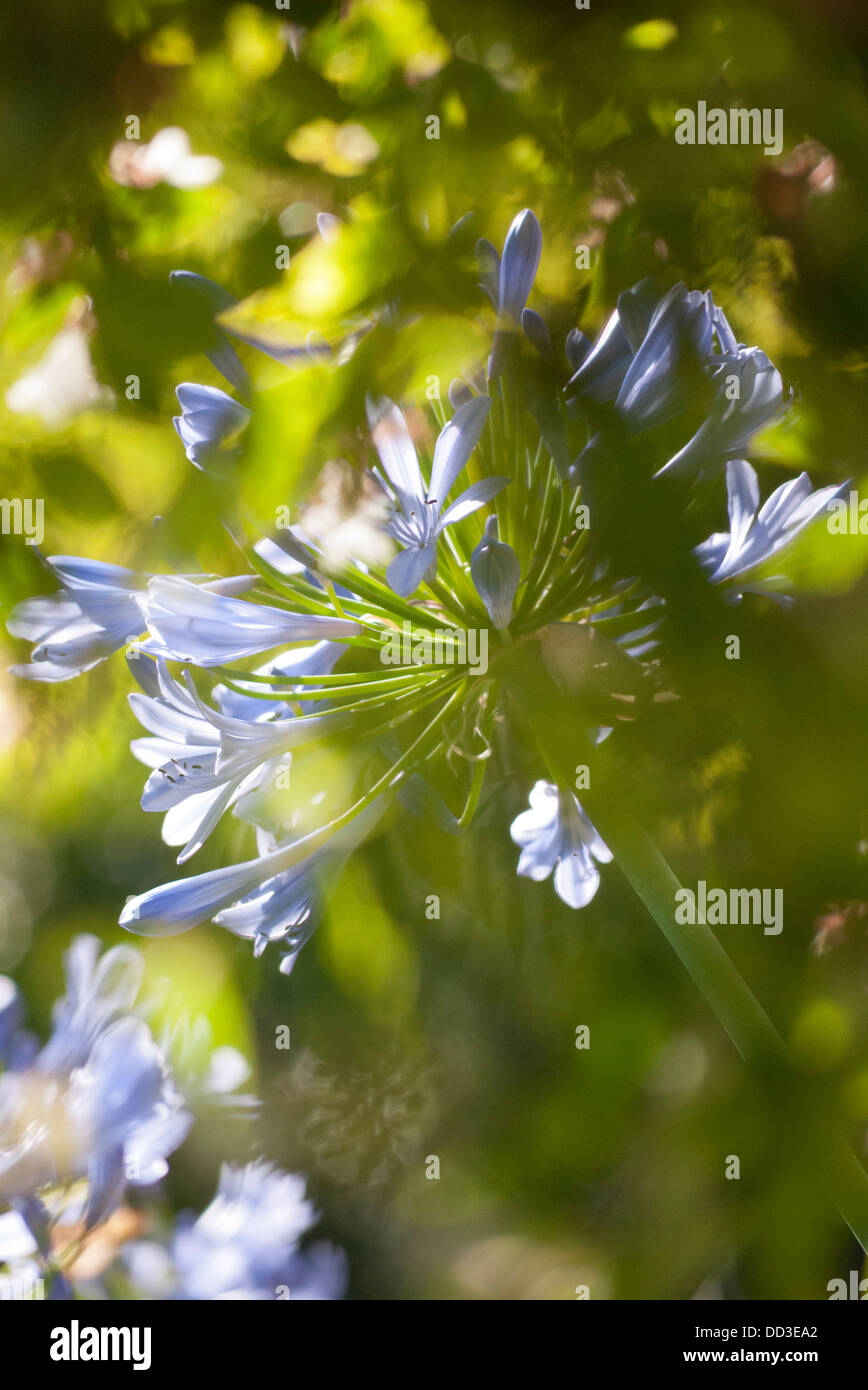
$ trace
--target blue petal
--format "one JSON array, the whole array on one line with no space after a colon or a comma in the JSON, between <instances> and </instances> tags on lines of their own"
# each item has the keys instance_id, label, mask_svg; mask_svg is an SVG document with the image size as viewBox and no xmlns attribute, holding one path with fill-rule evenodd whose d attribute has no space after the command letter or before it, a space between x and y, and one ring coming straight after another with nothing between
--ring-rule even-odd
<instances>
[{"instance_id":1,"label":"blue petal","mask_svg":"<svg viewBox=\"0 0 868 1390\"><path fill-rule=\"evenodd\" d=\"M361 631L357 624L339 618L296 613L225 596L181 578L158 577L152 580L141 604L148 626L156 641L144 643L144 650L206 667L223 664L291 642L352 636Z\"/></svg>"},{"instance_id":2,"label":"blue petal","mask_svg":"<svg viewBox=\"0 0 868 1390\"><path fill-rule=\"evenodd\" d=\"M471 573L478 592L483 601L495 628L502 629L507 628L512 618L513 604L520 577L520 562L510 546L498 540L490 533L494 528L486 527L486 534L474 550L471 561Z\"/></svg>"},{"instance_id":3,"label":"blue petal","mask_svg":"<svg viewBox=\"0 0 868 1390\"><path fill-rule=\"evenodd\" d=\"M555 355L550 333L547 325L542 317L534 310L525 307L521 314L521 325L529 341L538 353L545 359L549 361L555 361Z\"/></svg>"},{"instance_id":4,"label":"blue petal","mask_svg":"<svg viewBox=\"0 0 868 1390\"><path fill-rule=\"evenodd\" d=\"M62 583L68 588L77 590L81 587L104 587L134 590L141 588L143 581L141 575L124 567L80 557L62 555L49 557L47 562Z\"/></svg>"},{"instance_id":5,"label":"blue petal","mask_svg":"<svg viewBox=\"0 0 868 1390\"><path fill-rule=\"evenodd\" d=\"M615 404L632 428L645 429L665 422L683 408L687 388L683 366L704 361L710 345L712 328L710 296L688 291L682 283L671 288L658 306L622 382Z\"/></svg>"},{"instance_id":6,"label":"blue petal","mask_svg":"<svg viewBox=\"0 0 868 1390\"><path fill-rule=\"evenodd\" d=\"M759 490L756 472L746 460L733 460L727 463L726 477L728 500L728 512L730 523L730 548L740 548L755 517L759 507Z\"/></svg>"},{"instance_id":7,"label":"blue petal","mask_svg":"<svg viewBox=\"0 0 868 1390\"><path fill-rule=\"evenodd\" d=\"M573 372L577 371L585 360L591 350L592 344L590 339L577 328L572 328L565 339L565 351L567 359Z\"/></svg>"},{"instance_id":8,"label":"blue petal","mask_svg":"<svg viewBox=\"0 0 868 1390\"><path fill-rule=\"evenodd\" d=\"M392 402L384 399L376 402L368 401L368 415L374 444L385 472L397 495L403 509L408 516L413 509L423 505L425 492L415 447L411 438L402 414Z\"/></svg>"},{"instance_id":9,"label":"blue petal","mask_svg":"<svg viewBox=\"0 0 868 1390\"><path fill-rule=\"evenodd\" d=\"M199 468L218 452L221 443L244 427L252 414L248 409L219 389L190 383L182 383L175 389L183 414L172 421L185 447L188 459Z\"/></svg>"},{"instance_id":10,"label":"blue petal","mask_svg":"<svg viewBox=\"0 0 868 1390\"><path fill-rule=\"evenodd\" d=\"M119 924L138 935L161 937L179 934L212 917L215 912L237 900L256 886L269 872L260 859L226 867L162 885L136 897L128 899L119 919Z\"/></svg>"},{"instance_id":11,"label":"blue petal","mask_svg":"<svg viewBox=\"0 0 868 1390\"><path fill-rule=\"evenodd\" d=\"M416 591L426 574L436 563L436 541L432 541L424 546L412 546L398 553L389 563L386 574L387 581L393 591L403 597L408 597Z\"/></svg>"},{"instance_id":12,"label":"blue petal","mask_svg":"<svg viewBox=\"0 0 868 1390\"><path fill-rule=\"evenodd\" d=\"M538 221L531 210L525 209L516 216L507 234L500 266L498 304L500 314L518 321L525 305L536 275L542 247L542 234Z\"/></svg>"},{"instance_id":13,"label":"blue petal","mask_svg":"<svg viewBox=\"0 0 868 1390\"><path fill-rule=\"evenodd\" d=\"M469 515L497 495L510 481L508 477L494 476L478 481L463 491L440 518L437 529L438 533L446 526L451 525Z\"/></svg>"},{"instance_id":14,"label":"blue petal","mask_svg":"<svg viewBox=\"0 0 868 1390\"><path fill-rule=\"evenodd\" d=\"M458 475L466 464L480 437L491 407L491 399L487 396L477 396L459 407L451 420L447 422L436 440L428 498L440 510Z\"/></svg>"},{"instance_id":15,"label":"blue petal","mask_svg":"<svg viewBox=\"0 0 868 1390\"><path fill-rule=\"evenodd\" d=\"M186 270L175 270L170 273L169 280L184 292L190 303L205 311L213 318L236 304L237 300L221 287L207 278ZM216 324L211 324L209 340L205 349L207 356L227 380L244 395L250 394L251 386L250 379L237 354L231 346L224 333Z\"/></svg>"}]
</instances>

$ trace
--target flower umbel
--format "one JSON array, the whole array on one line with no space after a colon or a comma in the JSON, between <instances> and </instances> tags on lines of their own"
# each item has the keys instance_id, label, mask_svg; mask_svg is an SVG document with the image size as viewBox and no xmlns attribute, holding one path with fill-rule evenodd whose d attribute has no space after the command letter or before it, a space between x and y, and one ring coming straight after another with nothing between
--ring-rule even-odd
<instances>
[{"instance_id":1,"label":"flower umbel","mask_svg":"<svg viewBox=\"0 0 868 1390\"><path fill-rule=\"evenodd\" d=\"M251 941L257 956L274 942L287 972L316 925L323 898L345 859L378 825L397 795L408 809L437 804L439 821L460 832L470 826L497 748L511 736L515 699L505 674L516 661L539 664L575 709L576 739L597 744L623 720L638 720L664 684L667 600L654 578L606 543L619 533L620 517L610 514L613 478L647 500L684 512L717 496L725 472L731 527L687 553L698 583L725 599L785 587L764 565L823 514L834 488L812 492L806 474L777 488L761 507L756 473L744 457L755 434L783 413L789 402L780 373L758 347L741 344L711 295L676 284L663 291L647 280L624 292L595 342L574 327L560 350L532 297L543 237L534 213L524 209L512 222L501 255L488 240L478 243L482 282L497 316L490 356L448 388L449 408L434 398L428 420L383 398L368 401L368 427L378 463L357 488L330 471L342 503L329 511L321 495L294 528L240 543L248 573L225 582L201 576L144 576L99 563L62 557L49 561L63 587L59 594L24 601L11 616L10 631L37 644L22 676L58 681L88 669L128 642L139 686L130 703L147 732L132 748L150 770L141 805L164 815L163 837L184 864L202 849L229 811L250 826L251 856L144 892L126 902L121 925L143 935L172 935L208 919ZM215 326L207 352L246 404L213 387L181 383L176 427L192 463L200 469L245 446L245 426L256 407L250 379L225 332L297 369L315 361L338 373L354 349L349 340L338 357ZM575 909L591 902L610 853L569 787L538 779L511 832L521 849L518 874L536 880L551 876L559 898ZM174 272L175 284L215 316L235 303L220 287L189 272ZM335 749L350 770L337 805L322 755ZM487 666L471 672L462 656L470 633L486 633ZM119 1039L144 1077L148 1075L148 1047L133 1029ZM447 769L452 804L435 787L434 768ZM364 499L364 517L355 525L345 497ZM405 654L384 662L385 644ZM340 542L329 535L339 515Z\"/></svg>"}]
</instances>

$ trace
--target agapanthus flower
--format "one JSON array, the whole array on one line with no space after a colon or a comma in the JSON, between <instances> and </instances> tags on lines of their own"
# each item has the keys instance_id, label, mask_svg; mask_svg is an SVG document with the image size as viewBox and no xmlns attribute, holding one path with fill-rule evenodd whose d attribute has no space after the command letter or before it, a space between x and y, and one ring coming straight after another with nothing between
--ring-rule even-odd
<instances>
[{"instance_id":1,"label":"agapanthus flower","mask_svg":"<svg viewBox=\"0 0 868 1390\"><path fill-rule=\"evenodd\" d=\"M29 664L11 668L14 674L30 679L51 682L67 680L92 668L142 633L145 627L140 602L149 580L145 576L119 566L72 556L53 556L46 561L63 587L58 593L26 599L15 607L6 625L13 635L35 643ZM223 580L203 579L200 586L219 594L236 593L250 587L253 578L243 577Z\"/></svg>"},{"instance_id":2,"label":"agapanthus flower","mask_svg":"<svg viewBox=\"0 0 868 1390\"><path fill-rule=\"evenodd\" d=\"M611 862L612 855L588 818L574 794L544 780L539 780L529 794L529 809L519 814L511 824L511 838L522 848L516 872L537 882L552 876L556 893L569 907L578 908L587 905L595 895L600 881L598 864Z\"/></svg>"},{"instance_id":3,"label":"agapanthus flower","mask_svg":"<svg viewBox=\"0 0 868 1390\"><path fill-rule=\"evenodd\" d=\"M729 532L715 533L698 547L696 553L712 582L722 585L727 596L738 602L745 592L769 592L780 598L788 596L779 594L782 578L757 572L788 546L808 527L827 515L829 503L846 493L847 484L813 490L806 472L779 486L761 506L757 473L746 460L729 461L726 474Z\"/></svg>"},{"instance_id":4,"label":"agapanthus flower","mask_svg":"<svg viewBox=\"0 0 868 1390\"><path fill-rule=\"evenodd\" d=\"M403 548L389 563L385 577L392 588L404 598L414 593L424 578L436 574L437 541L443 530L468 516L495 496L510 481L504 477L487 478L469 486L444 510L446 498L480 438L491 404L489 397L477 396L461 405L439 435L435 445L429 485L423 482L415 447L400 412L388 401L369 410L373 439L396 507L387 529Z\"/></svg>"},{"instance_id":5,"label":"agapanthus flower","mask_svg":"<svg viewBox=\"0 0 868 1390\"><path fill-rule=\"evenodd\" d=\"M83 934L74 939L65 956L66 993L55 1003L52 1016L52 1034L38 1056L36 1064L41 1071L60 1074L69 1073L86 1063L95 1043L105 1030L133 1010L142 983L144 964L140 952L131 947L115 947L102 954L99 939L89 934Z\"/></svg>"},{"instance_id":6,"label":"agapanthus flower","mask_svg":"<svg viewBox=\"0 0 868 1390\"><path fill-rule=\"evenodd\" d=\"M275 942L281 953L280 971L289 974L300 950L314 930L319 918L324 881L333 875L379 817L384 807L373 802L354 820L337 830L329 827L292 840L258 833L259 858L165 884L126 901L119 923L141 935L160 936L181 933L208 919L253 943L255 956L260 956L268 945Z\"/></svg>"},{"instance_id":7,"label":"agapanthus flower","mask_svg":"<svg viewBox=\"0 0 868 1390\"><path fill-rule=\"evenodd\" d=\"M181 578L161 577L151 581L146 592L139 597L141 611L151 636L141 647L149 654L205 667L226 664L293 642L356 636L361 630L356 623L333 616L299 613L221 595Z\"/></svg>"},{"instance_id":8,"label":"agapanthus flower","mask_svg":"<svg viewBox=\"0 0 868 1390\"><path fill-rule=\"evenodd\" d=\"M716 460L733 455L744 449L756 434L780 415L784 404L783 383L779 372L761 349L740 344L712 359L711 383L715 389L715 396L707 416L691 439L660 470L660 475L714 466Z\"/></svg>"},{"instance_id":9,"label":"agapanthus flower","mask_svg":"<svg viewBox=\"0 0 868 1390\"><path fill-rule=\"evenodd\" d=\"M153 769L140 800L143 810L165 812L162 835L166 844L183 846L177 860L181 864L200 848L225 812L268 777L291 764L291 745L297 746L312 735L311 724L295 717L287 701L263 701L254 694L245 694L242 687L216 686L213 693L218 709L205 705L190 688L174 679L162 657L154 664L138 655L130 662L135 675L145 683L145 693L135 692L128 698L136 716L152 736L133 740L130 747L137 758ZM304 676L329 671L342 651L340 644L324 642L292 651L261 668L257 678ZM294 721L296 732L293 739L288 728Z\"/></svg>"},{"instance_id":10,"label":"agapanthus flower","mask_svg":"<svg viewBox=\"0 0 868 1390\"><path fill-rule=\"evenodd\" d=\"M488 517L482 538L471 555L471 574L478 593L484 604L493 626L498 629L508 628L512 618L514 601L520 578L520 564L512 548L500 541L497 535L497 517Z\"/></svg>"},{"instance_id":11,"label":"agapanthus flower","mask_svg":"<svg viewBox=\"0 0 868 1390\"><path fill-rule=\"evenodd\" d=\"M156 1040L138 998L143 968L142 956L130 947L115 947L101 955L97 939L85 934L74 940L65 958L67 991L55 1006L51 1036L40 1050L18 1045L22 1010L14 986L1 978L3 1055L8 1068L0 1075L0 1203L12 1204L5 1230L27 1229L28 1255L50 1261L55 1228L74 1226L83 1234L104 1220L118 1207L128 1186L149 1187L166 1175L169 1157L186 1138L194 1117L189 1103L217 1095L226 1100L249 1074L235 1050L202 1048L201 1030L197 1067L191 1065L189 1047L181 1054L183 1077L180 1081L171 1063L171 1040ZM0 1263L14 1258L0 1240Z\"/></svg>"},{"instance_id":12,"label":"agapanthus flower","mask_svg":"<svg viewBox=\"0 0 868 1390\"><path fill-rule=\"evenodd\" d=\"M26 599L13 610L7 625L13 635L35 643L29 665L12 667L14 674L35 680L62 681L88 670L119 649L142 629L141 615L135 601L135 593L146 582L131 570L113 565L66 556L52 556L47 562L64 587L58 593Z\"/></svg>"},{"instance_id":13,"label":"agapanthus flower","mask_svg":"<svg viewBox=\"0 0 868 1390\"><path fill-rule=\"evenodd\" d=\"M137 1295L184 1300L334 1300L342 1297L346 1281L346 1261L343 1252L322 1241L301 1249L300 1242L318 1219L312 1204L305 1196L305 1180L260 1160L241 1167L224 1164L214 1200L198 1218L180 1217L166 1244L151 1240L132 1243L125 1251L125 1264Z\"/></svg>"},{"instance_id":14,"label":"agapanthus flower","mask_svg":"<svg viewBox=\"0 0 868 1390\"><path fill-rule=\"evenodd\" d=\"M219 456L222 445L242 430L250 418L251 411L218 388L192 383L182 383L175 389L182 414L173 418L173 424L184 446L187 458L198 468L203 469Z\"/></svg>"},{"instance_id":15,"label":"agapanthus flower","mask_svg":"<svg viewBox=\"0 0 868 1390\"><path fill-rule=\"evenodd\" d=\"M611 417L634 436L674 421L684 422L685 444L673 455L660 457L655 476L703 474L721 471L727 460L745 449L754 435L781 415L787 403L780 374L760 348L739 344L725 315L709 294L691 291L679 282L660 298L648 280L619 296L618 305L593 345L571 346L579 364L568 382L569 404L574 413L588 412L592 434L571 475L581 480L583 458L616 447L608 438L604 408L611 408ZM697 425L692 407L697 398L703 401L703 417Z\"/></svg>"},{"instance_id":16,"label":"agapanthus flower","mask_svg":"<svg viewBox=\"0 0 868 1390\"><path fill-rule=\"evenodd\" d=\"M523 312L537 272L542 248L542 235L537 218L526 208L515 217L506 236L502 256L498 254L495 247L485 239L480 240L476 251L481 263L484 285L498 314L498 324L488 364L488 379L496 381L504 367L515 330L522 321Z\"/></svg>"},{"instance_id":17,"label":"agapanthus flower","mask_svg":"<svg viewBox=\"0 0 868 1390\"><path fill-rule=\"evenodd\" d=\"M533 213L526 209L513 220L501 256L489 241L479 243L483 284L498 315L491 354L449 385L448 402L430 402L430 450L412 402L370 401L368 426L379 463L357 488L341 486L341 545L329 545L329 520L312 504L310 531L302 524L238 543L248 570L243 597L208 580L86 571L86 586L65 568L63 595L19 606L12 630L40 641L32 665L61 680L135 637L134 669L143 691L131 703L147 732L132 748L151 769L142 805L165 814L163 836L187 862L230 814L249 825L250 848L237 859L136 893L122 910L121 925L142 935L170 935L209 920L252 942L258 956L272 943L290 971L342 865L396 803L460 834L470 826L498 747L513 734L518 671L535 665L575 708L574 738L590 747L646 713L650 700L665 697L668 599L642 557L610 544L624 528L606 480L693 517L722 497L721 474L726 473L731 528L684 554L697 584L716 588L724 600L754 590L780 591L785 580L765 577L765 565L822 512L833 490L812 493L806 476L784 484L760 508L758 484L745 456L753 436L783 413L790 399L780 374L760 348L742 345L710 293L644 281L625 291L595 340L576 328L557 346L540 310L529 305L543 237ZM553 879L556 893L573 908L591 901L609 852L570 787L537 780L529 808L513 824L522 876ZM251 381L227 334L303 370L311 352L221 325L235 302L219 285L179 271L174 282L214 320L202 348L254 412ZM189 397L183 436L200 461L248 409L219 393ZM310 766L322 752L336 752L350 769L340 804L331 805L328 777L299 801L287 769ZM345 524L353 496L386 504L365 508L364 525ZM341 372L343 359L326 351L316 356L325 371ZM197 406L216 400L216 417L199 420ZM450 502L462 472L468 483Z\"/></svg>"},{"instance_id":18,"label":"agapanthus flower","mask_svg":"<svg viewBox=\"0 0 868 1390\"><path fill-rule=\"evenodd\" d=\"M38 1224L48 1228L64 1210L67 1192L83 1179L87 1186L80 1216L86 1227L101 1221L117 1205L126 1185L151 1185L166 1174L169 1156L185 1139L192 1121L161 1051L143 1019L125 1015L100 1032L83 1062L67 1071L47 1071L39 1066L3 1073L0 1084L0 1201L15 1202L26 1216L38 1212Z\"/></svg>"}]
</instances>

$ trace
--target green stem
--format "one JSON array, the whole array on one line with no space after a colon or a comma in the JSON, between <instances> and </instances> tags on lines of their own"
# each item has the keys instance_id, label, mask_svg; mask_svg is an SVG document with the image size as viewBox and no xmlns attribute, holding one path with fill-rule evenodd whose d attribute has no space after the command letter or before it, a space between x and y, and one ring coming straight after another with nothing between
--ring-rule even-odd
<instances>
[{"instance_id":1,"label":"green stem","mask_svg":"<svg viewBox=\"0 0 868 1390\"><path fill-rule=\"evenodd\" d=\"M681 888L679 881L652 841L639 827L609 815L583 791L582 803L628 881L655 921L715 1013L745 1061L777 1065L787 1060L784 1046L771 1021L708 925L696 924L686 928L675 923L676 894Z\"/></svg>"},{"instance_id":2,"label":"green stem","mask_svg":"<svg viewBox=\"0 0 868 1390\"><path fill-rule=\"evenodd\" d=\"M597 801L595 792L582 792L582 804L619 866L740 1053L772 1089L784 1081L794 1098L797 1120L809 1143L816 1145L829 1194L863 1249L868 1253L868 1173L840 1135L829 1131L824 1116L818 1116L816 1104L799 1089L801 1080L788 1058L785 1046L766 1013L712 931L704 924L679 926L674 919L680 883L652 841L630 816L612 808L608 797ZM574 729L582 714L577 700L567 698L519 652L504 661L503 672L521 705L536 716L529 722L553 780L565 789L573 786L576 739Z\"/></svg>"},{"instance_id":3,"label":"green stem","mask_svg":"<svg viewBox=\"0 0 868 1390\"><path fill-rule=\"evenodd\" d=\"M699 923L684 927L675 923L674 906L681 884L649 837L637 826L606 814L583 795L585 806L627 880L638 895L746 1062L766 1076L791 1070L786 1048L771 1020L709 927ZM864 1250L868 1253L868 1172L839 1135L826 1135L821 1155L829 1193L838 1210ZM810 1108L798 1097L800 1119L805 1125L812 1120Z\"/></svg>"}]
</instances>

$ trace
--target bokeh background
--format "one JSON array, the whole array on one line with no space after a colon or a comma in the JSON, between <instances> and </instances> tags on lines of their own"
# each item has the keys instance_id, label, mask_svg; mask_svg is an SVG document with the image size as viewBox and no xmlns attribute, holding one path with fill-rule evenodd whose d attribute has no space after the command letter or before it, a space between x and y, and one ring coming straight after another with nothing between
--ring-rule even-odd
<instances>
[{"instance_id":1,"label":"bokeh background","mask_svg":"<svg viewBox=\"0 0 868 1390\"><path fill-rule=\"evenodd\" d=\"M743 341L762 345L796 389L795 411L752 449L766 490L805 467L816 485L852 478L864 497L868 341L866 9L855 0L610 4L361 0L338 7L293 0L290 8L209 0L37 0L0 16L0 318L0 399L72 320L85 326L96 377L115 402L53 423L0 406L0 494L46 499L45 553L81 554L150 570L235 572L238 561L223 520L265 524L308 492L327 458L365 462L363 395L370 390L419 401L430 373L449 379L484 342L472 249L479 234L499 243L519 208L535 209L546 238L534 301L558 332L599 327L621 290L645 275L711 289ZM144 946L151 980L170 980L165 1010L207 1014L217 1041L237 1044L253 1062L264 1107L258 1129L198 1126L173 1163L163 1196L172 1211L206 1204L222 1157L260 1152L308 1175L328 1235L348 1249L354 1299L565 1299L586 1283L593 1298L825 1298L827 1281L858 1266L859 1252L822 1192L783 1095L752 1078L614 865L591 906L574 914L545 886L518 880L508 827L540 770L527 749L506 747L470 832L455 837L424 821L395 816L350 863L291 979L215 926ZM734 673L713 637L685 627L671 660L682 698L623 735L624 789L684 881L782 887L787 920L780 938L729 927L725 943L787 1040L804 1075L864 1156L868 1120L866 842L868 538L819 533L790 562L803 593L789 614L759 601L738 614L744 656ZM113 944L124 896L179 875L156 821L137 806L144 774L127 749L138 728L125 701L129 678L121 656L74 682L46 688L0 676L0 968L23 985L33 1025L46 1027L69 938L85 929ZM339 372L246 357L260 395L236 471L218 482L190 467L171 425L178 381L222 382L203 355L208 331L167 280L177 266L211 276L242 301L237 322L277 333L329 332L385 304L395 306ZM185 128L196 152L221 159L223 176L200 191L119 184L111 154L134 114L144 141L169 124ZM772 160L753 147L680 147L672 139L674 110L699 101L783 110L784 152ZM32 548L0 537L0 613L51 584ZM247 857L249 831L224 826L193 868ZM331 245L314 231L321 210L343 219L347 232ZM3 634L3 669L25 652ZM728 1154L741 1156L741 1180L724 1179ZM428 895L440 895L440 920L425 917ZM580 1024L591 1027L590 1049L574 1046ZM591 248L589 268L576 268L577 245Z\"/></svg>"}]
</instances>

